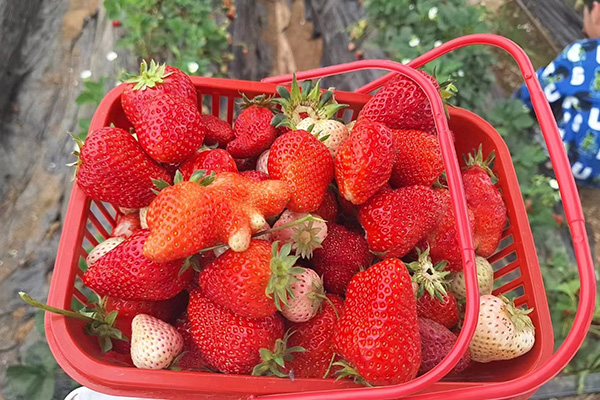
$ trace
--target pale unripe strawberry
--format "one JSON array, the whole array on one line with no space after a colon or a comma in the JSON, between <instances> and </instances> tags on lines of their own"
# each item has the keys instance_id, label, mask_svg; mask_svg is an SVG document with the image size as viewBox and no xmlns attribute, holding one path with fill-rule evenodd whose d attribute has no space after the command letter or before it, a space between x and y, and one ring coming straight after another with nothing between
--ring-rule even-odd
<instances>
[{"instance_id":1,"label":"pale unripe strawberry","mask_svg":"<svg viewBox=\"0 0 600 400\"><path fill-rule=\"evenodd\" d=\"M112 236L119 237L127 238L137 231L141 229L139 215L139 213L132 214L126 214L120 217L117 223L112 232Z\"/></svg>"},{"instance_id":2,"label":"pale unripe strawberry","mask_svg":"<svg viewBox=\"0 0 600 400\"><path fill-rule=\"evenodd\" d=\"M306 268L304 273L293 275L298 280L291 284L290 288L295 298L288 297L288 305L283 307L281 311L284 317L293 322L304 322L309 320L315 316L318 311L325 296L322 280L314 270Z\"/></svg>"},{"instance_id":3,"label":"pale unripe strawberry","mask_svg":"<svg viewBox=\"0 0 600 400\"><path fill-rule=\"evenodd\" d=\"M137 368L150 369L162 369L168 367L177 356L182 352L183 346L183 339L180 333L171 325L157 318L144 314L137 314L132 321L131 357L134 364Z\"/></svg>"},{"instance_id":4,"label":"pale unripe strawberry","mask_svg":"<svg viewBox=\"0 0 600 400\"><path fill-rule=\"evenodd\" d=\"M268 149L261 153L257 160L255 170L258 171L265 173L268 177L269 174L267 164L268 166L268 158L270 150Z\"/></svg>"},{"instance_id":5,"label":"pale unripe strawberry","mask_svg":"<svg viewBox=\"0 0 600 400\"><path fill-rule=\"evenodd\" d=\"M321 247L321 243L327 237L327 226L325 222L317 220L318 221L308 221L270 233L273 241L278 241L282 244L291 243L296 254L306 258L311 258L314 249ZM286 209L272 227L277 228L283 225L288 224L308 216L308 213L300 213L291 211Z\"/></svg>"},{"instance_id":6,"label":"pale unripe strawberry","mask_svg":"<svg viewBox=\"0 0 600 400\"><path fill-rule=\"evenodd\" d=\"M479 294L480 296L492 294L494 283L494 272L492 266L484 257L476 256L477 277L479 286ZM462 299L466 298L466 289L464 272L461 271L454 274L450 287L450 291L454 294L457 299Z\"/></svg>"},{"instance_id":7,"label":"pale unripe strawberry","mask_svg":"<svg viewBox=\"0 0 600 400\"><path fill-rule=\"evenodd\" d=\"M469 347L472 360L483 363L500 360L506 360L518 357L528 352L533 347L535 340L535 329L528 315L533 309L526 310L516 308L513 303L503 296L484 295L480 297L480 308L477 327Z\"/></svg>"},{"instance_id":8,"label":"pale unripe strawberry","mask_svg":"<svg viewBox=\"0 0 600 400\"><path fill-rule=\"evenodd\" d=\"M148 207L144 207L139 210L140 225L142 229L148 229L148 226L146 217L148 209Z\"/></svg>"},{"instance_id":9,"label":"pale unripe strawberry","mask_svg":"<svg viewBox=\"0 0 600 400\"><path fill-rule=\"evenodd\" d=\"M295 127L300 130L307 130L312 126L310 133L322 142L329 150L333 158L335 156L340 145L349 135L349 132L345 124L336 120L315 120L309 117L304 119Z\"/></svg>"},{"instance_id":10,"label":"pale unripe strawberry","mask_svg":"<svg viewBox=\"0 0 600 400\"><path fill-rule=\"evenodd\" d=\"M86 263L89 269L93 264L110 251L112 250L124 241L125 241L125 237L111 237L100 243L95 247L91 250L86 258Z\"/></svg>"}]
</instances>

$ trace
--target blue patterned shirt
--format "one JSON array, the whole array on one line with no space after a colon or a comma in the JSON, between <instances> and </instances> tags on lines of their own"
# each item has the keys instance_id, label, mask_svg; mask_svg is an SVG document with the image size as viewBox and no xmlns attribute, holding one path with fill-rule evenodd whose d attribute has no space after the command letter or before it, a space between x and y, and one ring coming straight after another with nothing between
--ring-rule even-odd
<instances>
[{"instance_id":1,"label":"blue patterned shirt","mask_svg":"<svg viewBox=\"0 0 600 400\"><path fill-rule=\"evenodd\" d=\"M588 39L575 42L566 48L546 67L538 70L537 74L545 95L552 107L571 165L573 174L578 184L593 187L600 188L600 44L598 39ZM530 95L524 84L515 94L527 107L532 108Z\"/></svg>"}]
</instances>

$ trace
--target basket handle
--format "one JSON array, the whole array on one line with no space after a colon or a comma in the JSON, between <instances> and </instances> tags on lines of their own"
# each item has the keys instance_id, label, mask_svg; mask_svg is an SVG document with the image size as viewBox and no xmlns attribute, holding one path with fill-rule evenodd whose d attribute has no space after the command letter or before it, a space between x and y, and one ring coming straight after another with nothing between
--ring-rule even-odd
<instances>
[{"instance_id":1,"label":"basket handle","mask_svg":"<svg viewBox=\"0 0 600 400\"><path fill-rule=\"evenodd\" d=\"M560 348L546 363L529 374L510 381L419 396L414 398L441 399L474 399L505 398L526 393L541 386L562 370L572 358L583 342L592 320L596 295L595 272L588 241L582 209L575 183L554 116L546 99L532 64L525 51L512 41L499 35L487 34L474 34L451 40L415 59L409 64L411 68L417 68L450 51L470 45L489 45L503 49L515 59L531 95L532 103L543 134L557 179L571 233L580 280L580 300L572 328ZM361 92L369 92L398 72L408 76L423 88L431 102L445 166L447 170L454 210L457 214L457 226L465 264L467 299L476 298L477 292L472 245L464 246L471 235L463 213L466 208L462 186L455 186L461 183L457 160L452 155L453 146L447 131L447 121L438 114L441 101L438 96L432 97L430 82L422 80L420 74L409 74L407 70L394 63L393 68L389 61L363 60L337 66L318 69L297 74L298 79L308 79L367 68L389 69L395 71L361 88ZM402 397L422 389L432 380L422 381L435 373L436 377L459 357L459 345L469 341L473 333L462 330L455 346L442 363L425 375L405 384L393 386L269 396L275 399L315 399L319 398L338 399L377 399ZM280 83L292 81L291 74L279 77L268 78L263 81ZM468 300L465 320L470 323L471 311L479 307Z\"/></svg>"}]
</instances>

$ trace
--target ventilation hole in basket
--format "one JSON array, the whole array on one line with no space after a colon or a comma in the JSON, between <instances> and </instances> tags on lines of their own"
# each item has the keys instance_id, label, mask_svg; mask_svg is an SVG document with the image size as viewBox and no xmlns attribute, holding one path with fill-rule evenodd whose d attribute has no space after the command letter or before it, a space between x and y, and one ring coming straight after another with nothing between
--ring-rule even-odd
<instances>
[{"instance_id":1,"label":"ventilation hole in basket","mask_svg":"<svg viewBox=\"0 0 600 400\"><path fill-rule=\"evenodd\" d=\"M496 295L500 295L500 294L506 297L510 300L517 299L523 297L525 293L523 285L520 285L515 288L505 292L501 290L497 291L498 290L494 290L493 294Z\"/></svg>"},{"instance_id":2,"label":"ventilation hole in basket","mask_svg":"<svg viewBox=\"0 0 600 400\"><path fill-rule=\"evenodd\" d=\"M354 114L353 110L349 109L344 109L339 111L338 114L338 118L341 118L345 124L349 123L352 119L353 114Z\"/></svg>"},{"instance_id":3,"label":"ventilation hole in basket","mask_svg":"<svg viewBox=\"0 0 600 400\"><path fill-rule=\"evenodd\" d=\"M212 96L210 95L203 95L202 98L202 113L207 114L214 114L212 111Z\"/></svg>"},{"instance_id":4,"label":"ventilation hole in basket","mask_svg":"<svg viewBox=\"0 0 600 400\"><path fill-rule=\"evenodd\" d=\"M86 256L96 245L96 244L91 242L91 240L84 236L82 246L83 252ZM102 241L101 237L100 239L97 240L98 243ZM89 234L85 236L90 236ZM92 238L93 240L93 235Z\"/></svg>"},{"instance_id":5,"label":"ventilation hole in basket","mask_svg":"<svg viewBox=\"0 0 600 400\"><path fill-rule=\"evenodd\" d=\"M73 298L78 300L78 302L82 304L86 304L90 302L99 301L100 297L83 283L82 278L76 275L73 290Z\"/></svg>"},{"instance_id":6,"label":"ventilation hole in basket","mask_svg":"<svg viewBox=\"0 0 600 400\"><path fill-rule=\"evenodd\" d=\"M109 237L113 227L116 223L113 217L110 216L106 210L103 205L99 205L92 201L90 208L91 213L88 216L89 221L104 238Z\"/></svg>"},{"instance_id":7,"label":"ventilation hole in basket","mask_svg":"<svg viewBox=\"0 0 600 400\"><path fill-rule=\"evenodd\" d=\"M522 296L515 298L514 301L515 306L521 308L525 309L529 309L528 300L527 296L526 295L522 295Z\"/></svg>"},{"instance_id":8,"label":"ventilation hole in basket","mask_svg":"<svg viewBox=\"0 0 600 400\"><path fill-rule=\"evenodd\" d=\"M503 286L520 278L521 274L520 267L515 267L515 262L506 266L500 269L495 272L494 288L497 289Z\"/></svg>"},{"instance_id":9,"label":"ventilation hole in basket","mask_svg":"<svg viewBox=\"0 0 600 400\"><path fill-rule=\"evenodd\" d=\"M86 271L87 270L87 266L86 259L82 256L81 256L78 261L78 265L79 269L82 273Z\"/></svg>"},{"instance_id":10,"label":"ventilation hole in basket","mask_svg":"<svg viewBox=\"0 0 600 400\"><path fill-rule=\"evenodd\" d=\"M219 118L223 120L227 120L228 116L228 100L229 98L225 96L220 96L219 99Z\"/></svg>"}]
</instances>

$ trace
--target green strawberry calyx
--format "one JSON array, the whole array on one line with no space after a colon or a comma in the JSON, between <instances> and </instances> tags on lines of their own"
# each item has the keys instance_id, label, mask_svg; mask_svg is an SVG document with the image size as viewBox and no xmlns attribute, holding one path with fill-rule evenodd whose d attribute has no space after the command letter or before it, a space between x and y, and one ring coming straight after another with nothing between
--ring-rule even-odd
<instances>
[{"instance_id":1,"label":"green strawberry calyx","mask_svg":"<svg viewBox=\"0 0 600 400\"><path fill-rule=\"evenodd\" d=\"M429 255L430 249L428 248L422 252L417 248L418 259L417 261L407 264L407 268L414 273L413 274L412 281L418 284L417 298L421 298L425 291L440 301L447 295L447 290L448 282L445 278L451 272L443 270L447 264L445 260L438 263L434 266Z\"/></svg>"},{"instance_id":2,"label":"green strawberry calyx","mask_svg":"<svg viewBox=\"0 0 600 400\"><path fill-rule=\"evenodd\" d=\"M288 348L287 343L289 339L296 331L287 331L284 336L285 337L276 340L273 351L262 347L259 351L262 362L256 365L252 371L252 375L257 376L275 376L283 378L291 377L282 372L282 368L285 368L285 362L294 360L292 353L302 353L306 351L305 347L297 346Z\"/></svg>"},{"instance_id":3,"label":"green strawberry calyx","mask_svg":"<svg viewBox=\"0 0 600 400\"><path fill-rule=\"evenodd\" d=\"M291 237L292 241L292 249L303 258L311 259L315 249L322 247L323 238L318 236L322 228L318 227L314 227L314 221L310 221L306 224L297 225L293 228L293 233Z\"/></svg>"},{"instance_id":4,"label":"green strawberry calyx","mask_svg":"<svg viewBox=\"0 0 600 400\"><path fill-rule=\"evenodd\" d=\"M197 183L202 186L207 186L214 182L216 175L214 171L211 171L209 175L206 170L201 169L196 171L190 176L189 181L192 182ZM168 182L162 179L150 179L156 188L151 190L157 195L160 191L172 185ZM181 172L177 170L174 177L173 181L173 185L176 185L180 183L184 182L183 176Z\"/></svg>"},{"instance_id":5,"label":"green strawberry calyx","mask_svg":"<svg viewBox=\"0 0 600 400\"><path fill-rule=\"evenodd\" d=\"M270 266L272 275L264 292L268 298L273 298L276 307L280 312L282 309L282 304L289 308L288 297L295 300L295 296L291 288L291 284L298 281L295 275L304 273L305 269L295 265L300 256L291 256L292 245L288 243L282 246L281 250L279 250L279 244L276 240L272 247L272 256Z\"/></svg>"},{"instance_id":6,"label":"green strawberry calyx","mask_svg":"<svg viewBox=\"0 0 600 400\"><path fill-rule=\"evenodd\" d=\"M144 59L140 66L140 74L137 76L131 77L124 82L127 83L134 84L133 90L144 90L148 88L154 88L158 84L164 83L164 78L169 76L174 72L166 72L166 64L161 65L152 60L149 67Z\"/></svg>"},{"instance_id":7,"label":"green strawberry calyx","mask_svg":"<svg viewBox=\"0 0 600 400\"><path fill-rule=\"evenodd\" d=\"M487 173L490 177L493 183L497 182L498 180L497 176L495 175L490 166L492 165L495 158L495 153L493 150L484 161L483 157L482 144L480 144L478 149L467 155L462 155L466 165L463 169L469 169L473 167L478 167Z\"/></svg>"},{"instance_id":8,"label":"green strawberry calyx","mask_svg":"<svg viewBox=\"0 0 600 400\"><path fill-rule=\"evenodd\" d=\"M239 105L242 109L246 109L253 106L266 108L270 110L275 114L279 112L277 108L277 104L274 99L270 96L260 95L253 97L255 98L250 99L244 94L242 92L242 101Z\"/></svg>"},{"instance_id":9,"label":"green strawberry calyx","mask_svg":"<svg viewBox=\"0 0 600 400\"><path fill-rule=\"evenodd\" d=\"M336 380L338 380L349 377L353 378L354 382L358 384L370 387L373 386L367 382L358 372L358 371L345 360L341 360L333 363L332 365L341 367L342 368L335 372L336 376L337 374Z\"/></svg>"},{"instance_id":10,"label":"green strawberry calyx","mask_svg":"<svg viewBox=\"0 0 600 400\"><path fill-rule=\"evenodd\" d=\"M333 89L322 92L320 87L321 83L320 79L313 85L312 81L304 81L300 86L294 74L290 90L283 86L278 86L277 91L281 97L272 100L281 106L282 113L276 114L270 124L277 127L285 126L291 129L296 129L296 127L302 120L304 114L315 121L331 119L336 115L338 111L349 106L345 104L338 104L334 97Z\"/></svg>"},{"instance_id":11,"label":"green strawberry calyx","mask_svg":"<svg viewBox=\"0 0 600 400\"><path fill-rule=\"evenodd\" d=\"M510 316L511 320L517 329L518 331L529 330L535 330L534 326L529 315L533 310L533 308L529 309L522 309L515 306L514 302L502 295L498 297L504 302L504 306L506 311Z\"/></svg>"},{"instance_id":12,"label":"green strawberry calyx","mask_svg":"<svg viewBox=\"0 0 600 400\"><path fill-rule=\"evenodd\" d=\"M101 299L98 303L93 303L77 312L59 309L40 302L32 298L27 293L20 291L19 295L23 301L30 305L39 309L72 318L80 319L87 322L85 332L89 335L98 336L99 344L104 354L113 348L112 339L130 341L122 332L113 326L118 315L118 311L114 310L106 314L106 298Z\"/></svg>"}]
</instances>

